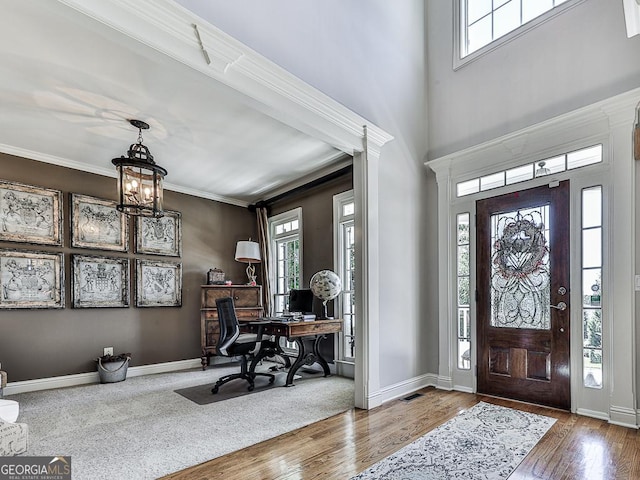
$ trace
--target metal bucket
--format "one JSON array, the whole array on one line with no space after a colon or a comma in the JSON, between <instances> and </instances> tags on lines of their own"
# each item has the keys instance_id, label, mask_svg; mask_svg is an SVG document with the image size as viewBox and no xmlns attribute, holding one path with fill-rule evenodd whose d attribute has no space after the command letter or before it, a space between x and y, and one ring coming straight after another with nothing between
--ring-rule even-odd
<instances>
[{"instance_id":1,"label":"metal bucket","mask_svg":"<svg viewBox=\"0 0 640 480\"><path fill-rule=\"evenodd\" d=\"M128 357L124 360L107 362L102 363L102 359L98 358L98 370L100 381L100 383L113 383L123 381L125 381L130 357Z\"/></svg>"}]
</instances>

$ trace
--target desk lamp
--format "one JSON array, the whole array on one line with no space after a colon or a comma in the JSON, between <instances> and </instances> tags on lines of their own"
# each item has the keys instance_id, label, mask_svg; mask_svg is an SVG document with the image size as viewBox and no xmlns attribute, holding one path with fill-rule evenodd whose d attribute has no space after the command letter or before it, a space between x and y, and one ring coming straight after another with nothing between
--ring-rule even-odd
<instances>
[{"instance_id":1,"label":"desk lamp","mask_svg":"<svg viewBox=\"0 0 640 480\"><path fill-rule=\"evenodd\" d=\"M246 271L248 279L248 285L256 285L255 267L251 264L261 262L261 257L259 243L249 240L247 241L238 241L237 243L235 255L235 260L244 263L248 263Z\"/></svg>"}]
</instances>

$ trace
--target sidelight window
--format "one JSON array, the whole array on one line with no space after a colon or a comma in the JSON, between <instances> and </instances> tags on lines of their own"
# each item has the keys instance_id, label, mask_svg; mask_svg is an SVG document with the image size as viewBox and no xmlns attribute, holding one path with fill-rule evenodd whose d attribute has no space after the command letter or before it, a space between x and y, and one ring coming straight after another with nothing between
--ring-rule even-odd
<instances>
[{"instance_id":1,"label":"sidelight window","mask_svg":"<svg viewBox=\"0 0 640 480\"><path fill-rule=\"evenodd\" d=\"M457 216L457 311L458 318L457 329L457 348L458 368L464 370L470 370L471 341L470 322L470 263L469 250L470 246L469 213L462 213Z\"/></svg>"},{"instance_id":2,"label":"sidelight window","mask_svg":"<svg viewBox=\"0 0 640 480\"><path fill-rule=\"evenodd\" d=\"M582 325L583 351L583 378L585 387L594 388L602 388L602 292L602 186L595 186L582 190Z\"/></svg>"}]
</instances>

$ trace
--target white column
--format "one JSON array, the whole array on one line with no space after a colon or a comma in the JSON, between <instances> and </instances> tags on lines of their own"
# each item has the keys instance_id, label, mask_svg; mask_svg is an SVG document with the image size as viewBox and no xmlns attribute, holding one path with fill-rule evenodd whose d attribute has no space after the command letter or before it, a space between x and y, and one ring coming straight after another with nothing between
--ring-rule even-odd
<instances>
[{"instance_id":1,"label":"white column","mask_svg":"<svg viewBox=\"0 0 640 480\"><path fill-rule=\"evenodd\" d=\"M635 303L634 280L635 250L635 163L632 157L632 129L634 113L627 104L618 108L614 107L605 109L610 116L612 180L613 187L609 211L611 223L611 266L612 285L611 292L612 319L609 331L611 350L610 356L611 374L609 406L609 423L637 428L636 412L635 373Z\"/></svg>"},{"instance_id":2,"label":"white column","mask_svg":"<svg viewBox=\"0 0 640 480\"><path fill-rule=\"evenodd\" d=\"M439 281L438 292L439 314L439 363L437 383L437 388L448 390L453 390L452 349L452 325L453 319L450 300L451 284L450 267L452 260L451 244L450 185L451 178L449 168L445 166L442 168L432 167L436 173L436 178L438 186L438 248L439 256L438 263ZM470 217L470 222L474 221Z\"/></svg>"},{"instance_id":3,"label":"white column","mask_svg":"<svg viewBox=\"0 0 640 480\"><path fill-rule=\"evenodd\" d=\"M379 231L378 185L379 169L379 150L367 144L365 135L364 151L354 155L353 183L356 209L355 214L356 270L356 343L355 376L355 404L357 408L369 409L380 405L379 349Z\"/></svg>"}]
</instances>

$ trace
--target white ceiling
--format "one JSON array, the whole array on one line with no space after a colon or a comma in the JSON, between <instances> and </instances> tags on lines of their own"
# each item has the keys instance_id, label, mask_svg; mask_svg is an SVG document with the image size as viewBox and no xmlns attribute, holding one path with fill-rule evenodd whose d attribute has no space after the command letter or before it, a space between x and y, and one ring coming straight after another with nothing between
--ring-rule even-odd
<instances>
[{"instance_id":1,"label":"white ceiling","mask_svg":"<svg viewBox=\"0 0 640 480\"><path fill-rule=\"evenodd\" d=\"M61 3L47 0L31 1L0 0L0 127L0 151L16 154L110 176L114 175L111 159L122 155L137 138L137 132L126 120L132 118L146 121L152 127L143 133L145 145L150 149L156 162L167 169L166 188L242 205L262 199L301 179L345 166L345 154L333 146L287 125L256 108L255 103L209 76Z\"/></svg>"}]
</instances>

